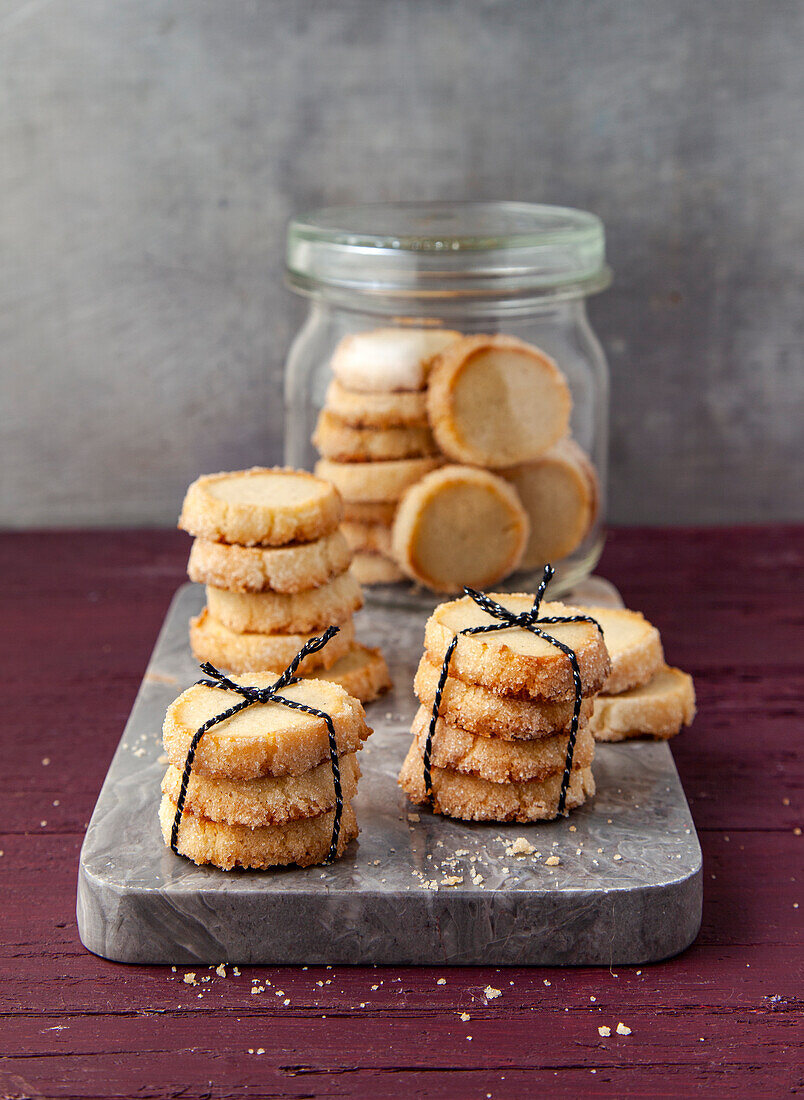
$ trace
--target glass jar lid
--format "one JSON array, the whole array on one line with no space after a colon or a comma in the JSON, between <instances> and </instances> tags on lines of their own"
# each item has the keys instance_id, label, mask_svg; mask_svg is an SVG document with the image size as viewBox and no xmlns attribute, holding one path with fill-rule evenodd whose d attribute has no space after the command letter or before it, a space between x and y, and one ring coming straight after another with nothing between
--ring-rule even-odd
<instances>
[{"instance_id":1,"label":"glass jar lid","mask_svg":"<svg viewBox=\"0 0 804 1100\"><path fill-rule=\"evenodd\" d=\"M303 293L362 294L394 298L475 298L570 297L605 289L611 278L605 262L604 226L596 215L576 209L538 204L493 201L489 202L372 204L324 208L293 218L288 228L286 268L289 285Z\"/></svg>"}]
</instances>

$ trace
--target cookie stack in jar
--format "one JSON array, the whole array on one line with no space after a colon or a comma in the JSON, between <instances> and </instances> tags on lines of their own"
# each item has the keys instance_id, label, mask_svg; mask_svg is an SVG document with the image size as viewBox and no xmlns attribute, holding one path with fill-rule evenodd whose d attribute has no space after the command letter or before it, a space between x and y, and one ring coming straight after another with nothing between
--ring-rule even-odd
<instances>
[{"instance_id":1,"label":"cookie stack in jar","mask_svg":"<svg viewBox=\"0 0 804 1100\"><path fill-rule=\"evenodd\" d=\"M413 739L398 780L412 802L431 805L434 812L462 820L527 822L552 819L583 804L596 791L592 771L594 740L589 723L594 699L610 672L610 661L601 631L593 621L573 621L585 612L559 603L543 603L536 619L532 594L473 594L438 606L426 623L423 655L413 685L421 705L412 724ZM530 613L555 642L510 621ZM573 652L577 666L577 678L567 648Z\"/></svg>"},{"instance_id":2,"label":"cookie stack in jar","mask_svg":"<svg viewBox=\"0 0 804 1100\"><path fill-rule=\"evenodd\" d=\"M322 456L315 471L335 484L345 498L345 534L356 553L355 571L363 583L388 583L405 577L436 592L455 592L465 584L484 589L515 572L567 557L581 544L595 522L600 502L598 480L592 463L570 435L571 396L565 376L551 358L534 346L504 334L467 336L446 329L387 328L346 336L336 348L331 363L333 379L312 440Z\"/></svg>"},{"instance_id":3,"label":"cookie stack in jar","mask_svg":"<svg viewBox=\"0 0 804 1100\"><path fill-rule=\"evenodd\" d=\"M331 362L333 376L312 439L321 457L315 472L335 484L344 499L343 533L354 552L353 570L362 584L392 583L404 578L392 551L392 527L399 501L408 488L443 462L429 426L427 411L427 374L435 356L460 335L456 332L439 329L383 329L346 336L336 349Z\"/></svg>"},{"instance_id":4,"label":"cookie stack in jar","mask_svg":"<svg viewBox=\"0 0 804 1100\"><path fill-rule=\"evenodd\" d=\"M325 648L305 657L299 674L337 682L363 703L372 700L391 685L382 652L356 642L353 615L363 604L361 587L351 568L352 553L339 528L343 507L334 485L307 472L286 468L259 468L201 476L187 490L178 526L195 537L188 564L189 579L206 585L206 607L190 623L190 643L195 658L237 674L265 671L281 672L311 638L333 624L340 629Z\"/></svg>"}]
</instances>

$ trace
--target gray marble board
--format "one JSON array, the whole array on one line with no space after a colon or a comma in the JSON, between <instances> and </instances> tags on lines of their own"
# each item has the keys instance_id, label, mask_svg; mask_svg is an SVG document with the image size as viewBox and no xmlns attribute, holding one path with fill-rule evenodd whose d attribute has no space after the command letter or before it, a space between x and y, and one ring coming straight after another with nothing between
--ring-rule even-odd
<instances>
[{"instance_id":1,"label":"gray marble board","mask_svg":"<svg viewBox=\"0 0 804 1100\"><path fill-rule=\"evenodd\" d=\"M98 955L122 962L178 964L198 963L588 965L637 964L662 959L688 947L700 927L702 889L701 850L668 745L650 742L599 746L594 765L598 793L590 803L560 821L525 826L455 822L409 805L395 781L410 741L409 726L416 704L410 687L422 645L425 612L372 604L357 615L358 637L384 648L394 678L395 690L366 708L374 732L361 755L362 780L356 806L362 834L335 866L253 872L200 868L166 849L156 821L160 782L165 766L160 737L163 714L174 697L200 675L188 649L187 622L204 602L201 588L187 584L175 596L93 814L81 852L77 902L78 925L83 945ZM617 603L617 593L594 577L576 599ZM508 856L505 849L524 836L540 854ZM546 865L550 856L559 856L559 866Z\"/></svg>"}]
</instances>

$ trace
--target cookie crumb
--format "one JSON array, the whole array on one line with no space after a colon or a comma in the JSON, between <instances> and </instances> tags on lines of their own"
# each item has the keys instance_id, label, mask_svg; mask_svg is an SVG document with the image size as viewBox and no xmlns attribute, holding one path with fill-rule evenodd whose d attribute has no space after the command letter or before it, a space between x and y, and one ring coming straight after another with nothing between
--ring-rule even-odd
<instances>
[{"instance_id":1,"label":"cookie crumb","mask_svg":"<svg viewBox=\"0 0 804 1100\"><path fill-rule=\"evenodd\" d=\"M463 1011L460 1015L460 1020L463 1022L468 1022L471 1018L469 1014Z\"/></svg>"},{"instance_id":2,"label":"cookie crumb","mask_svg":"<svg viewBox=\"0 0 804 1100\"><path fill-rule=\"evenodd\" d=\"M186 972L183 977L183 983L194 986L198 984L196 980L196 972Z\"/></svg>"},{"instance_id":3,"label":"cookie crumb","mask_svg":"<svg viewBox=\"0 0 804 1100\"><path fill-rule=\"evenodd\" d=\"M49 757L43 757L41 761L43 767L44 766L48 766L51 762Z\"/></svg>"},{"instance_id":4,"label":"cookie crumb","mask_svg":"<svg viewBox=\"0 0 804 1100\"><path fill-rule=\"evenodd\" d=\"M556 866L560 865L560 858L554 855L547 858L545 862L546 866Z\"/></svg>"},{"instance_id":5,"label":"cookie crumb","mask_svg":"<svg viewBox=\"0 0 804 1100\"><path fill-rule=\"evenodd\" d=\"M446 983L446 979L442 977L437 980L436 984L439 985L445 985Z\"/></svg>"},{"instance_id":6,"label":"cookie crumb","mask_svg":"<svg viewBox=\"0 0 804 1100\"><path fill-rule=\"evenodd\" d=\"M492 1000L497 998L502 995L502 991L496 988L489 985L484 990L484 995L488 1000Z\"/></svg>"},{"instance_id":7,"label":"cookie crumb","mask_svg":"<svg viewBox=\"0 0 804 1100\"><path fill-rule=\"evenodd\" d=\"M622 855L618 853L613 856L613 861L618 861L622 860Z\"/></svg>"},{"instance_id":8,"label":"cookie crumb","mask_svg":"<svg viewBox=\"0 0 804 1100\"><path fill-rule=\"evenodd\" d=\"M506 856L511 856L530 855L535 851L535 847L528 842L525 837L519 837L512 842L505 850Z\"/></svg>"},{"instance_id":9,"label":"cookie crumb","mask_svg":"<svg viewBox=\"0 0 804 1100\"><path fill-rule=\"evenodd\" d=\"M409 822L415 823L420 821L420 815L415 813L409 813L407 816Z\"/></svg>"},{"instance_id":10,"label":"cookie crumb","mask_svg":"<svg viewBox=\"0 0 804 1100\"><path fill-rule=\"evenodd\" d=\"M461 884L464 880L463 876L453 875L446 876L442 880L441 884L447 886L455 886Z\"/></svg>"},{"instance_id":11,"label":"cookie crumb","mask_svg":"<svg viewBox=\"0 0 804 1100\"><path fill-rule=\"evenodd\" d=\"M220 977L225 978L227 977L226 971L224 963L220 963L215 969L216 974Z\"/></svg>"},{"instance_id":12,"label":"cookie crumb","mask_svg":"<svg viewBox=\"0 0 804 1100\"><path fill-rule=\"evenodd\" d=\"M598 1028L598 1032L600 1036L605 1038L611 1036L611 1029L607 1026L603 1025Z\"/></svg>"},{"instance_id":13,"label":"cookie crumb","mask_svg":"<svg viewBox=\"0 0 804 1100\"><path fill-rule=\"evenodd\" d=\"M619 1022L616 1029L618 1035L626 1036L631 1034L631 1028L627 1026L623 1023Z\"/></svg>"},{"instance_id":14,"label":"cookie crumb","mask_svg":"<svg viewBox=\"0 0 804 1100\"><path fill-rule=\"evenodd\" d=\"M551 982L549 980L545 979L544 979L543 983L545 987L549 987L551 986Z\"/></svg>"}]
</instances>

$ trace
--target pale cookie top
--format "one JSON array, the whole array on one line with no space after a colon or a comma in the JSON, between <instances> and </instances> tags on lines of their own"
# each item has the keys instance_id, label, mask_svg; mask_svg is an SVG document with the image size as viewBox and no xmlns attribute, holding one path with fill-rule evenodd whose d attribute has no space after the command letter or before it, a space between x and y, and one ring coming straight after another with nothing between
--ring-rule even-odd
<instances>
[{"instance_id":1,"label":"pale cookie top","mask_svg":"<svg viewBox=\"0 0 804 1100\"><path fill-rule=\"evenodd\" d=\"M499 335L463 337L447 348L433 365L428 384L428 414L435 438L442 451L455 461L495 468L531 461L543 453L567 433L571 408L570 390L563 375L554 362L539 349L513 337Z\"/></svg>"},{"instance_id":2,"label":"pale cookie top","mask_svg":"<svg viewBox=\"0 0 804 1100\"><path fill-rule=\"evenodd\" d=\"M608 694L612 695L647 683L664 665L664 655L659 631L639 612L623 609L593 607L585 610L601 624L611 660L611 671L603 689Z\"/></svg>"},{"instance_id":3,"label":"pale cookie top","mask_svg":"<svg viewBox=\"0 0 804 1100\"><path fill-rule=\"evenodd\" d=\"M336 528L342 515L342 502L333 485L309 473L288 468L254 468L248 470L202 476L188 487L178 526L201 539L245 545L283 545L293 542L307 542L327 534Z\"/></svg>"},{"instance_id":4,"label":"pale cookie top","mask_svg":"<svg viewBox=\"0 0 804 1100\"><path fill-rule=\"evenodd\" d=\"M494 632L460 637L451 658L449 669L451 676L486 687L501 694L523 693L535 698L564 699L573 697L574 685L570 660L559 648L529 631L518 627L508 627ZM578 659L584 696L599 690L609 673L609 658L602 636L594 624L582 622L565 624L546 624L539 627L573 649ZM469 596L439 605L428 620L425 629L425 647L433 663L440 663L453 636L466 628L492 624L499 621L481 609ZM533 595L488 593L489 597L515 614L530 610L533 603ZM542 603L539 617L570 616L592 612L558 603Z\"/></svg>"},{"instance_id":5,"label":"pale cookie top","mask_svg":"<svg viewBox=\"0 0 804 1100\"><path fill-rule=\"evenodd\" d=\"M452 342L460 337L460 333L448 330L430 329L382 328L345 336L336 348L331 363L331 368L336 378L348 389L368 392L413 391L422 389L426 382L428 370L433 358Z\"/></svg>"},{"instance_id":6,"label":"pale cookie top","mask_svg":"<svg viewBox=\"0 0 804 1100\"><path fill-rule=\"evenodd\" d=\"M198 744L193 769L197 774L234 779L250 779L268 775L299 775L329 758L327 726L323 719L288 707L278 702L252 705L208 730ZM236 704L242 697L231 691L196 684L180 695L168 708L163 727L164 746L171 764L182 769L192 736L205 722ZM282 696L322 710L331 716L340 753L356 752L370 732L362 705L338 684L307 678L282 690ZM275 682L280 673L254 673L234 678L237 683L266 687Z\"/></svg>"}]
</instances>

